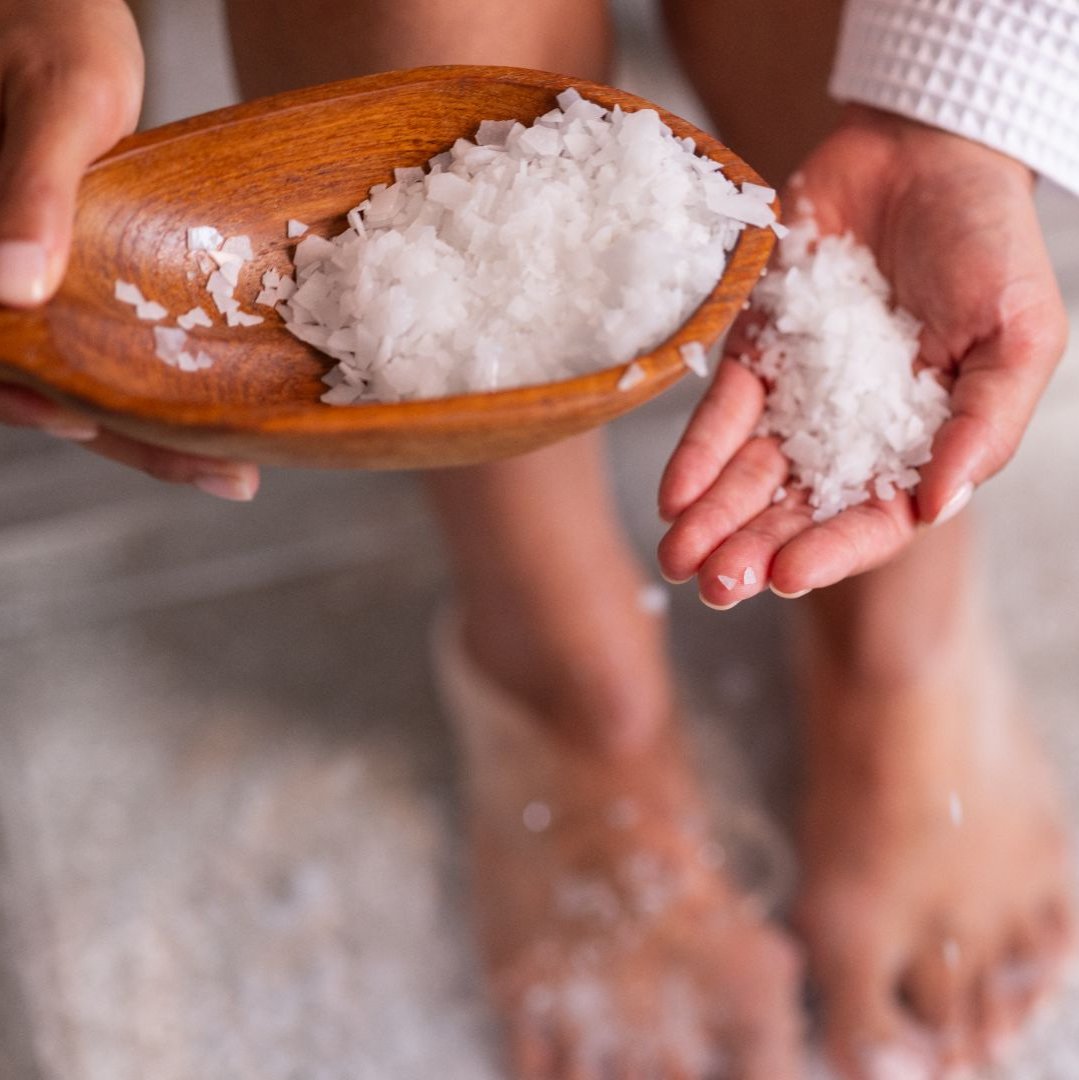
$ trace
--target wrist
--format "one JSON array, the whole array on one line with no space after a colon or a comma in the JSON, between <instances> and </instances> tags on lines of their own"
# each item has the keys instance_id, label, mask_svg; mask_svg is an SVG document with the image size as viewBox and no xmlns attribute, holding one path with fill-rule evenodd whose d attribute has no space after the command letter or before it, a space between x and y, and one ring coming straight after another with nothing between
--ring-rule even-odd
<instances>
[{"instance_id":1,"label":"wrist","mask_svg":"<svg viewBox=\"0 0 1079 1080\"><path fill-rule=\"evenodd\" d=\"M967 137L877 107L847 102L842 108L837 127L838 132L847 131L874 138L879 144L882 152L889 149L894 161L904 169L919 175L947 170L963 169L971 167L992 169L1031 190L1037 174L1027 165L1015 158Z\"/></svg>"}]
</instances>

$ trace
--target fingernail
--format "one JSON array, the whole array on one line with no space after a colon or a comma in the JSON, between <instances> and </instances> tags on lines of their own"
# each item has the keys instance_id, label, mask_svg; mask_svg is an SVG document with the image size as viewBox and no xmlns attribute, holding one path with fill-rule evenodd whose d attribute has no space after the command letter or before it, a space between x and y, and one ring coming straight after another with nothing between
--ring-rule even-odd
<instances>
[{"instance_id":1,"label":"fingernail","mask_svg":"<svg viewBox=\"0 0 1079 1080\"><path fill-rule=\"evenodd\" d=\"M726 605L718 605L708 601L703 595L698 594L701 602L706 606L713 610L720 611L727 611L737 606L740 601L736 601L733 603Z\"/></svg>"},{"instance_id":2,"label":"fingernail","mask_svg":"<svg viewBox=\"0 0 1079 1080\"><path fill-rule=\"evenodd\" d=\"M82 422L74 421L59 421L43 425L38 429L55 438L77 442L87 442L99 437L100 431L97 425L87 422Z\"/></svg>"},{"instance_id":3,"label":"fingernail","mask_svg":"<svg viewBox=\"0 0 1079 1080\"><path fill-rule=\"evenodd\" d=\"M192 480L193 486L212 496L230 501L243 502L248 502L253 499L255 492L255 486L246 479L218 474L208 474Z\"/></svg>"},{"instance_id":4,"label":"fingernail","mask_svg":"<svg viewBox=\"0 0 1079 1080\"><path fill-rule=\"evenodd\" d=\"M659 572L664 581L671 585L681 585L692 579L692 576L680 579L677 579L670 577L660 569Z\"/></svg>"},{"instance_id":5,"label":"fingernail","mask_svg":"<svg viewBox=\"0 0 1079 1080\"><path fill-rule=\"evenodd\" d=\"M787 593L783 592L774 586L774 584L770 584L769 589L778 597L791 600L800 598L813 591L809 588L793 593Z\"/></svg>"},{"instance_id":6,"label":"fingernail","mask_svg":"<svg viewBox=\"0 0 1079 1080\"><path fill-rule=\"evenodd\" d=\"M959 487L944 505L934 520L933 525L941 525L958 515L969 502L973 494L974 488L973 484L968 481Z\"/></svg>"},{"instance_id":7,"label":"fingernail","mask_svg":"<svg viewBox=\"0 0 1079 1080\"><path fill-rule=\"evenodd\" d=\"M47 261L44 248L36 242L18 241L0 242L0 304L21 307L33 306L45 302Z\"/></svg>"}]
</instances>

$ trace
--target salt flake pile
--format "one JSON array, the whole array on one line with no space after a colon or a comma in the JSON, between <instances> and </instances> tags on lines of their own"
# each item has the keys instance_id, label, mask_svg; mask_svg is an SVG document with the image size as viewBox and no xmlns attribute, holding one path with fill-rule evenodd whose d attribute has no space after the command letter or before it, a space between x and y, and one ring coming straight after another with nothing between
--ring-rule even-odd
<instances>
[{"instance_id":1,"label":"salt flake pile","mask_svg":"<svg viewBox=\"0 0 1079 1080\"><path fill-rule=\"evenodd\" d=\"M397 169L393 185L379 185L348 215L350 228L331 240L309 235L295 249L296 287L291 297L277 292L284 278L266 284L259 302L275 304L292 333L340 361L326 379L332 388L322 399L334 404L434 396L551 381L625 362L663 342L694 311L724 272L727 255L745 224L772 225L771 189L747 184L740 192L709 158L697 157L692 141L677 139L654 110L608 112L570 89L559 96L557 107L528 127L514 121L483 121L474 140L461 139L424 168ZM704 351L683 352L686 365L700 369ZM640 378L627 372L626 390Z\"/></svg>"},{"instance_id":2,"label":"salt flake pile","mask_svg":"<svg viewBox=\"0 0 1079 1080\"><path fill-rule=\"evenodd\" d=\"M249 236L224 237L214 226L202 225L187 229L187 248L198 260L202 271L209 274L205 287L219 313L223 315L229 327L258 325L264 321L264 317L242 311L234 294L244 265L255 258ZM196 327L212 328L213 318L199 305L176 317L176 327L154 325L153 330L155 355L165 363L182 371L192 372L213 367L214 359L209 353L191 346L188 332ZM168 309L155 301L148 300L137 285L118 279L113 287L116 299L135 308L136 315L140 320L157 323L171 315ZM290 236L293 225L301 223L289 222Z\"/></svg>"},{"instance_id":3,"label":"salt flake pile","mask_svg":"<svg viewBox=\"0 0 1079 1080\"><path fill-rule=\"evenodd\" d=\"M933 436L949 414L948 395L929 370L913 371L921 326L907 311L889 306L890 289L869 251L848 235L819 237L811 218L795 227L779 244L778 266L755 288L752 306L769 317L756 340L758 355L748 362L769 383L762 432L781 437L795 483L809 490L814 520L823 521L872 497L890 500L897 489L912 490L919 481L917 467L929 461Z\"/></svg>"}]
</instances>

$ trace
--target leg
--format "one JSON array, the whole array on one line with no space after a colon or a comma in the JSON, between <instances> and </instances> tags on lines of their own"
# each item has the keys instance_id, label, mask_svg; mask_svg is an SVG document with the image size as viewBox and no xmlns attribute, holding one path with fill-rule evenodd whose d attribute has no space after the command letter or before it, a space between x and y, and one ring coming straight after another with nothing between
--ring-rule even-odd
<instances>
[{"instance_id":1,"label":"leg","mask_svg":"<svg viewBox=\"0 0 1079 1080\"><path fill-rule=\"evenodd\" d=\"M855 1076L872 1075L870 1061L894 1043L938 1066L983 1061L1002 1052L1032 1008L1053 984L1073 933L1070 848L1050 769L1027 727L979 589L970 521L959 519L931 532L895 563L818 595L805 605L800 664L807 697L805 809L801 840L806 870L798 913L817 979L827 999L828 1036L834 1056Z\"/></svg>"},{"instance_id":2,"label":"leg","mask_svg":"<svg viewBox=\"0 0 1079 1080\"><path fill-rule=\"evenodd\" d=\"M616 525L601 466L598 436L587 436L517 460L431 474L426 481L447 537L457 578L462 635L445 634L440 653L447 694L456 708L469 806L479 927L493 984L511 1033L517 1072L527 1079L579 1075L603 1067L612 1078L658 1070L665 1076L697 1077L720 1055L745 1080L787 1080L795 1074L797 972L790 946L744 904L702 856L702 800L676 733L661 622L638 603L643 576ZM602 2L546 0L526 4L478 0L467 8L442 0L295 3L231 0L230 18L241 80L247 93L267 93L291 85L401 66L454 62L521 64L603 78L610 37Z\"/></svg>"},{"instance_id":3,"label":"leg","mask_svg":"<svg viewBox=\"0 0 1079 1080\"><path fill-rule=\"evenodd\" d=\"M801 605L800 666L807 704L806 751L807 782L802 837L805 876L799 913L814 977L825 997L827 1037L834 1054L853 1077L883 1075L887 1044L906 1040L905 1054L927 1051L933 1063L978 1060L1015 1030L1051 982L1072 929L1068 849L1046 764L1020 721L1020 711L980 596L970 522L959 520L926 533L909 552L888 566L811 597ZM779 183L833 123L835 108L823 95L841 5L835 0L809 5L796 0L665 0L673 39L717 125L747 159ZM721 44L738 42L737 56Z\"/></svg>"},{"instance_id":4,"label":"leg","mask_svg":"<svg viewBox=\"0 0 1079 1080\"><path fill-rule=\"evenodd\" d=\"M675 51L725 142L772 183L780 184L833 124L839 110L826 96L826 86L843 0L663 0L667 25Z\"/></svg>"}]
</instances>

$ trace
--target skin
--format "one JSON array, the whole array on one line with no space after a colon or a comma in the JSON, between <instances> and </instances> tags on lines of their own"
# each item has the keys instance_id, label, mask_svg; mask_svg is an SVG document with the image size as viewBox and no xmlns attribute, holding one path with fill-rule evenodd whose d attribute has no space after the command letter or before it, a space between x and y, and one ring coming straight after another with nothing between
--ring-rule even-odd
<instances>
[{"instance_id":1,"label":"skin","mask_svg":"<svg viewBox=\"0 0 1079 1080\"><path fill-rule=\"evenodd\" d=\"M78 185L85 167L136 127L143 88L143 57L135 24L127 5L115 0L1 0L0 5L0 111L0 302L21 307L42 303L58 289L68 260ZM103 429L92 420L26 389L0 384L0 423L37 429L53 436L79 442L91 452L138 469L164 481L194 485L215 496L241 501L252 498L259 484L255 466L162 450Z\"/></svg>"},{"instance_id":2,"label":"skin","mask_svg":"<svg viewBox=\"0 0 1079 1080\"><path fill-rule=\"evenodd\" d=\"M1054 780L1032 735L981 594L979 560L967 514L926 530L966 481L980 482L1005 463L1062 351L1067 323L1031 204L1029 173L985 147L869 109L838 110L823 94L841 4L804 5L785 0L729 0L740 15L749 3L758 16L745 32L768 34L717 72L709 68L707 43L723 39L719 5L685 0L669 4L674 44L718 126L747 160L764 163L777 185L797 170L827 232L850 229L873 248L900 301L926 323L923 358L955 377L955 419L942 431L915 498L849 512L817 528L793 499L773 510L770 496L787 472L773 444L745 440L761 412L762 389L740 364L724 362L667 467L659 509L673 523L660 548L660 565L672 579L696 578L703 600L724 607L767 587L788 595L814 589L793 611L801 705L804 775L798 836L803 872L796 919L822 1006L823 1036L834 1064L854 1080L872 1080L900 1064L927 1078L1002 1054L1038 1002L1051 992L1074 933L1073 870ZM738 577L746 564L757 568L758 586L723 590L715 575ZM768 125L744 126L738 116L768 116ZM789 185L782 195L789 213L798 195ZM789 61L798 78L780 74Z\"/></svg>"},{"instance_id":3,"label":"skin","mask_svg":"<svg viewBox=\"0 0 1079 1080\"><path fill-rule=\"evenodd\" d=\"M831 228L854 228L897 276L919 258L899 298L927 320L927 360L957 371L962 408L917 498L836 528L808 528L804 513L785 507L778 536L757 530L750 509L779 467L773 447L742 448L760 402L760 387L740 368L725 364L669 467L660 504L673 525L660 559L672 578L703 572L706 600L733 600L713 593L707 560L734 556L755 559L760 582L790 592L892 561L812 596L801 607L807 779L801 841L805 872L798 919L825 1003L825 1036L836 1063L857 1080L874 1076L874 1055L897 1046L924 1054L927 1077L952 1063L980 1060L1047 993L1070 934L1071 918L1057 808L1017 707L988 709L984 689L1001 666L979 606L965 521L918 534L914 519L935 519L958 483L983 480L1008 457L1059 352L1062 318L1029 207L1029 176L1012 162L952 137L856 109L830 135L836 116L823 91L838 6L777 0L672 0L666 7L674 41L702 97L736 149L778 180L803 158L806 185ZM494 994L503 1011L515 1074L527 1080L558 1076L702 1075L658 1024L652 988L674 971L691 990L698 1035L734 1062L741 1080L782 1080L799 1075L799 960L789 939L747 911L735 885L701 860L690 821L699 816L700 792L681 743L661 620L641 610L636 596L646 578L616 524L594 435L515 460L425 478L455 568L463 661L497 689L493 713L460 694L456 718L465 762L478 924ZM118 0L0 0L4 132L0 147L0 241L37 244L45 254L41 293L48 296L63 272L76 184L84 167L136 122L142 57L128 11ZM239 74L248 95L380 69L441 62L517 63L603 79L611 46L602 5L558 0L519 6L479 0L468 11L435 0L295 3L235 0L228 6ZM224 497L250 498L258 479L253 467L172 454L119 438L21 389L0 387L0 421L49 430L160 478L193 483ZM626 935L559 916L552 884L583 866L623 898L627 857L657 858L669 879L687 884L678 901ZM626 1039L597 1064L571 1011L549 1009L537 1028L528 990L561 985L584 962ZM928 250L915 253L911 231L930 212L969 268L965 279ZM553 808L551 828L521 835L522 793ZM604 827L615 794L644 808L634 827ZM41 296L14 295L0 245L0 293L10 302L39 302ZM960 839L940 792L955 792L965 812ZM733 37L745 46L717 65L710 44ZM959 962L939 963L954 938ZM731 528L707 507L719 499Z\"/></svg>"},{"instance_id":4,"label":"skin","mask_svg":"<svg viewBox=\"0 0 1079 1080\"><path fill-rule=\"evenodd\" d=\"M822 587L881 565L914 540L919 523L932 522L1008 462L1063 351L1067 329L1066 317L1034 212L1029 171L1015 161L964 139L870 109L850 108L835 132L809 156L798 172L800 182L785 191L788 206L810 199L823 234L849 232L872 249L900 304L924 323L920 359L953 381L951 393L953 415L938 434L915 497L871 501L815 526L805 500L796 497L772 507L772 492L786 479L786 464L776 441L751 437L763 407L764 386L731 355L699 405L669 463L660 490L660 512L672 525L660 548L660 566L673 581L697 575L703 600L719 606L739 601L770 585L785 595ZM724 589L716 575L737 576L747 564L756 570L758 585ZM925 235L940 237L940 246L925 244ZM746 343L735 333L734 348L741 352Z\"/></svg>"}]
</instances>

